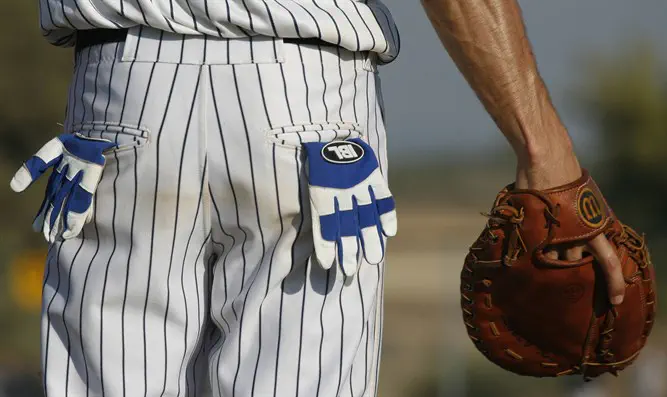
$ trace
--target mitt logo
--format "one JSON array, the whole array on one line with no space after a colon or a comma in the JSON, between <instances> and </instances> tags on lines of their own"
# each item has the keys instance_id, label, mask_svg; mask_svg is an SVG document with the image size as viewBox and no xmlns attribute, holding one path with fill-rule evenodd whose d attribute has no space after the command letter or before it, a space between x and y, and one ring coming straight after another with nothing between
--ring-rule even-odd
<instances>
[{"instance_id":1,"label":"mitt logo","mask_svg":"<svg viewBox=\"0 0 667 397\"><path fill-rule=\"evenodd\" d=\"M600 227L603 223L605 217L603 212L603 208L599 201L591 189L585 187L580 193L577 203L578 211L584 224L592 228Z\"/></svg>"},{"instance_id":2,"label":"mitt logo","mask_svg":"<svg viewBox=\"0 0 667 397\"><path fill-rule=\"evenodd\" d=\"M350 164L361 160L365 153L364 148L355 142L347 141L335 141L327 144L322 148L322 157L328 162L336 164Z\"/></svg>"}]
</instances>

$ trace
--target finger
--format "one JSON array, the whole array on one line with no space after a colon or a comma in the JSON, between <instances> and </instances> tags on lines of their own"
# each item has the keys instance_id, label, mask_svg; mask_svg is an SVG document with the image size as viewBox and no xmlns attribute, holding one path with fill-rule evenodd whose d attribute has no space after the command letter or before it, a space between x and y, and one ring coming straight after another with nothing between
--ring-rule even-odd
<instances>
[{"instance_id":1,"label":"finger","mask_svg":"<svg viewBox=\"0 0 667 397\"><path fill-rule=\"evenodd\" d=\"M620 261L614 249L602 233L589 242L589 247L599 263L606 278L610 300L612 304L617 305L621 304L623 300L625 291L625 282Z\"/></svg>"},{"instance_id":2,"label":"finger","mask_svg":"<svg viewBox=\"0 0 667 397\"><path fill-rule=\"evenodd\" d=\"M345 276L352 276L356 273L359 266L359 251L358 240L356 236L344 236L339 239L337 249L338 256L337 258Z\"/></svg>"},{"instance_id":3,"label":"finger","mask_svg":"<svg viewBox=\"0 0 667 397\"><path fill-rule=\"evenodd\" d=\"M580 260L583 256L583 246L577 246L567 249L565 252L565 256L566 260L571 261L576 261Z\"/></svg>"},{"instance_id":4,"label":"finger","mask_svg":"<svg viewBox=\"0 0 667 397\"><path fill-rule=\"evenodd\" d=\"M25 162L15 174L10 183L10 187L16 192L22 192L43 174L46 170L59 162L62 157L63 151L63 144L59 138L54 138L45 144L38 152Z\"/></svg>"},{"instance_id":5,"label":"finger","mask_svg":"<svg viewBox=\"0 0 667 397\"><path fill-rule=\"evenodd\" d=\"M558 251L554 249L551 249L545 252L545 256L549 259L554 260L558 260L559 256Z\"/></svg>"}]
</instances>

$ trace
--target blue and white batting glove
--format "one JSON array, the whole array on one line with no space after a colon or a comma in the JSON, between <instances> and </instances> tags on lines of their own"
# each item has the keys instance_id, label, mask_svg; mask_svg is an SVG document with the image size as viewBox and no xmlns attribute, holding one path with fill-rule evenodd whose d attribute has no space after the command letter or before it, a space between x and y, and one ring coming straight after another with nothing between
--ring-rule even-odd
<instances>
[{"instance_id":1,"label":"blue and white batting glove","mask_svg":"<svg viewBox=\"0 0 667 397\"><path fill-rule=\"evenodd\" d=\"M49 141L16 172L10 184L11 188L16 192L22 192L50 168L54 168L47 185L45 196L40 209L33 223L33 228L37 231L42 230L47 241L53 243L60 234L64 240L76 237L81 231L84 225L92 220L93 210L93 198L105 164L104 151L117 146L113 142L103 139L90 138L79 134L63 134Z\"/></svg>"},{"instance_id":2,"label":"blue and white batting glove","mask_svg":"<svg viewBox=\"0 0 667 397\"><path fill-rule=\"evenodd\" d=\"M356 274L363 256L370 264L379 264L384 259L386 238L396 235L397 221L394 200L380 171L377 159L371 147L360 138L326 143L316 142L304 144L308 160L308 174L315 252L318 262L326 269L331 268L335 262L340 265L345 275L350 276Z\"/></svg>"}]
</instances>

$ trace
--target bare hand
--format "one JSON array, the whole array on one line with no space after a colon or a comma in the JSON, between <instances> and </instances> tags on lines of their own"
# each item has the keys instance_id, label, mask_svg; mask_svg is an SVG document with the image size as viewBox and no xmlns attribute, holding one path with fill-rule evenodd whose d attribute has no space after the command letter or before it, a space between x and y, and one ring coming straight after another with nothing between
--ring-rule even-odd
<instances>
[{"instance_id":1,"label":"bare hand","mask_svg":"<svg viewBox=\"0 0 667 397\"><path fill-rule=\"evenodd\" d=\"M622 303L625 290L625 284L620 261L612 246L604 235L600 234L587 244L553 249L545 253L548 258L558 260L576 261L582 258L585 251L594 255L601 267L607 282L609 298L612 304L617 305ZM516 184L517 188L544 189L563 185L574 181L581 177L581 169L577 160L572 153L560 157L546 158L539 164L526 165L520 163L517 169L517 175Z\"/></svg>"}]
</instances>

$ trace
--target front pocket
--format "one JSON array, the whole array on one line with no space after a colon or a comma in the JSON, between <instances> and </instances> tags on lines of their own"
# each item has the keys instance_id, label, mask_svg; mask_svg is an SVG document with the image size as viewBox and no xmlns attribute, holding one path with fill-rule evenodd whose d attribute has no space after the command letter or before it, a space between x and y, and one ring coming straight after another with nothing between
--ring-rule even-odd
<instances>
[{"instance_id":1,"label":"front pocket","mask_svg":"<svg viewBox=\"0 0 667 397\"><path fill-rule=\"evenodd\" d=\"M97 122L93 121L74 125L72 128L72 133L78 133L87 137L102 139L106 139L117 144L115 148L109 151L111 153L119 153L133 149L142 147L149 142L149 131L145 128L134 125L130 125L110 122Z\"/></svg>"},{"instance_id":2,"label":"front pocket","mask_svg":"<svg viewBox=\"0 0 667 397\"><path fill-rule=\"evenodd\" d=\"M341 123L327 123L315 124L293 125L273 129L268 131L267 136L267 141L271 144L294 149L301 150L303 143L316 142L329 142L357 138L365 139L361 126L355 123L339 122Z\"/></svg>"}]
</instances>

